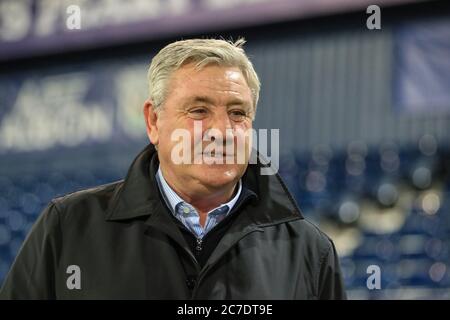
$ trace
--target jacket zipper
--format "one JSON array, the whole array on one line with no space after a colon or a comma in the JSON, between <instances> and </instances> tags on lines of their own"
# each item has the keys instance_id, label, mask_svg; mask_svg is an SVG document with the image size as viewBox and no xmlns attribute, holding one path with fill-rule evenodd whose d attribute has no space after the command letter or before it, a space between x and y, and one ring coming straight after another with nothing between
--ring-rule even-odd
<instances>
[{"instance_id":1,"label":"jacket zipper","mask_svg":"<svg viewBox=\"0 0 450 320\"><path fill-rule=\"evenodd\" d=\"M205 276L206 272L207 274L212 265L209 265L207 268L201 271L198 278L197 279L196 284L193 290L191 297L191 299L196 299L196 297L199 285L202 281ZM224 254L229 251L233 247L240 241L244 238L250 234L254 232L261 231L259 228L254 228L256 229L250 230L248 231L243 234L237 239L236 240L231 247L222 254ZM197 253L197 248L199 247L201 252L203 239L197 238L197 242L196 251Z\"/></svg>"},{"instance_id":2,"label":"jacket zipper","mask_svg":"<svg viewBox=\"0 0 450 320\"><path fill-rule=\"evenodd\" d=\"M195 249L196 257L198 258L201 253L201 252L203 248L203 242L202 238L197 238L196 241L196 245Z\"/></svg>"}]
</instances>

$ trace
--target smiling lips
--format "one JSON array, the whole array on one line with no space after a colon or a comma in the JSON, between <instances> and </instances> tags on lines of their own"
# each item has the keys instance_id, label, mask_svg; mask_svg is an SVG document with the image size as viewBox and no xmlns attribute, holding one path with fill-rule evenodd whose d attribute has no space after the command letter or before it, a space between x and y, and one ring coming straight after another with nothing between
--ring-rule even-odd
<instances>
[{"instance_id":1,"label":"smiling lips","mask_svg":"<svg viewBox=\"0 0 450 320\"><path fill-rule=\"evenodd\" d=\"M225 153L217 153L217 154L213 151L209 153L201 153L201 155L208 157L222 158L231 157L234 155L228 155Z\"/></svg>"}]
</instances>

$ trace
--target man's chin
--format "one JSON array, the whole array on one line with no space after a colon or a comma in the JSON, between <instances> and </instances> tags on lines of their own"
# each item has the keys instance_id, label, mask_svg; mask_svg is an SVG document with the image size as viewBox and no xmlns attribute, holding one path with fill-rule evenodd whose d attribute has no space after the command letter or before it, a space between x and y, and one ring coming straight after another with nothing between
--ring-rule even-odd
<instances>
[{"instance_id":1,"label":"man's chin","mask_svg":"<svg viewBox=\"0 0 450 320\"><path fill-rule=\"evenodd\" d=\"M213 187L220 187L233 182L237 182L240 177L240 171L235 165L219 164L200 164L198 170L198 175L204 183L209 185Z\"/></svg>"}]
</instances>

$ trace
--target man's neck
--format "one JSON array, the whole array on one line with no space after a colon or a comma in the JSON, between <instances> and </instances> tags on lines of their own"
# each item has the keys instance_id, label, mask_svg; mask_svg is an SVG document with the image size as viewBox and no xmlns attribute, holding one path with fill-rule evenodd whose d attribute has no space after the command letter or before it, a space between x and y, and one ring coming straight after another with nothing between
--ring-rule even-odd
<instances>
[{"instance_id":1,"label":"man's neck","mask_svg":"<svg viewBox=\"0 0 450 320\"><path fill-rule=\"evenodd\" d=\"M168 174L164 173L161 168L161 172L165 180L177 195L196 209L200 216L207 216L207 213L225 203L229 202L235 194L237 190L238 182L231 182L230 184L222 186L220 189L212 190L202 186L195 188L195 186L190 186L190 188L183 188Z\"/></svg>"},{"instance_id":2,"label":"man's neck","mask_svg":"<svg viewBox=\"0 0 450 320\"><path fill-rule=\"evenodd\" d=\"M199 222L202 227L205 227L206 221L208 216L208 212L218 207L222 204L230 201L234 195L237 188L236 182L231 189L227 188L224 192L219 192L201 196L196 195L196 196L185 194L175 188L171 186L174 191L185 201L190 204L195 208L198 213L199 217Z\"/></svg>"},{"instance_id":3,"label":"man's neck","mask_svg":"<svg viewBox=\"0 0 450 320\"><path fill-rule=\"evenodd\" d=\"M227 189L227 192L212 194L210 196L194 198L190 198L189 203L200 213L206 214L210 211L218 207L222 204L229 202L235 194L237 189L237 182L232 187Z\"/></svg>"}]
</instances>

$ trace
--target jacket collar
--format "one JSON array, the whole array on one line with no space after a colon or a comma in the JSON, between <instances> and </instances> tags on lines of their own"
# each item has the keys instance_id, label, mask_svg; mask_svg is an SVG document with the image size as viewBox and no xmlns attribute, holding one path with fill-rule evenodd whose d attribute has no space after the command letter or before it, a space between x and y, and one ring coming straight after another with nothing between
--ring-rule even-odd
<instances>
[{"instance_id":1,"label":"jacket collar","mask_svg":"<svg viewBox=\"0 0 450 320\"><path fill-rule=\"evenodd\" d=\"M155 177L159 163L157 153L153 145L149 144L144 150L140 152L131 165L125 180L118 184L111 199L108 204L107 215L107 220L111 221L131 219L151 215L162 208L161 203L163 200L160 195ZM300 210L278 174L272 175L260 175L260 168L264 166L259 160L257 164L249 164L247 170L242 178L243 186L256 196L251 203L252 209L247 211L251 214L251 219L255 225L267 225L280 223L291 220L302 219L303 217ZM258 160L263 159L258 154Z\"/></svg>"}]
</instances>

